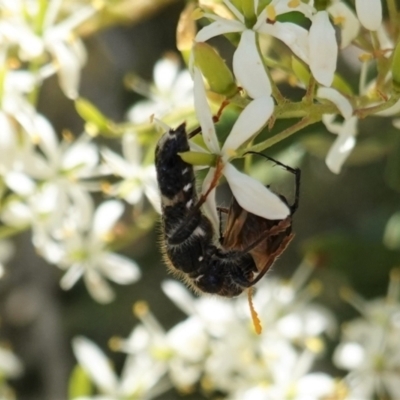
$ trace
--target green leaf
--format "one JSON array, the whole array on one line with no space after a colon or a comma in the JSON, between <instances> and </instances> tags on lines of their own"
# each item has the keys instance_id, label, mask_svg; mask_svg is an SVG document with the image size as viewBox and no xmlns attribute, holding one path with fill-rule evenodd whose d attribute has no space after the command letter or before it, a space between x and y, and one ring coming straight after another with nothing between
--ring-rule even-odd
<instances>
[{"instance_id":1,"label":"green leaf","mask_svg":"<svg viewBox=\"0 0 400 400\"><path fill-rule=\"evenodd\" d=\"M93 392L93 386L89 377L87 373L83 369L80 365L76 365L72 371L69 381L68 394L68 400L72 400L79 397L86 396L90 396Z\"/></svg>"},{"instance_id":2,"label":"green leaf","mask_svg":"<svg viewBox=\"0 0 400 400\"><path fill-rule=\"evenodd\" d=\"M277 15L276 20L280 22L288 22L296 24L303 27L307 29L310 27L311 23L309 19L304 16L304 14L297 11L291 11L293 12L288 12L283 14Z\"/></svg>"}]
</instances>

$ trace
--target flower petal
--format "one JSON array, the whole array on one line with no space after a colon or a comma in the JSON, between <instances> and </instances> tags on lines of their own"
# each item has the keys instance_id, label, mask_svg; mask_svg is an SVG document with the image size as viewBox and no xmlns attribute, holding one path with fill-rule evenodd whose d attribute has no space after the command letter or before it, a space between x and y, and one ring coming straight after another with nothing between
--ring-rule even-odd
<instances>
[{"instance_id":1,"label":"flower petal","mask_svg":"<svg viewBox=\"0 0 400 400\"><path fill-rule=\"evenodd\" d=\"M325 86L329 87L332 83L336 67L338 51L338 44L337 46L335 31L329 19L329 17L326 11L319 11L313 18L311 27L309 33L309 63L310 69L317 82Z\"/></svg>"},{"instance_id":2,"label":"flower petal","mask_svg":"<svg viewBox=\"0 0 400 400\"><path fill-rule=\"evenodd\" d=\"M29 196L33 194L36 188L36 184L31 178L31 177L23 173L15 171L10 171L12 172L7 173L5 177L5 182L9 188L18 194L24 197Z\"/></svg>"},{"instance_id":3,"label":"flower petal","mask_svg":"<svg viewBox=\"0 0 400 400\"><path fill-rule=\"evenodd\" d=\"M6 377L17 378L23 371L23 366L20 360L14 355L12 351L4 347L0 347L0 370L3 376Z\"/></svg>"},{"instance_id":4,"label":"flower petal","mask_svg":"<svg viewBox=\"0 0 400 400\"><path fill-rule=\"evenodd\" d=\"M206 92L204 84L202 75L199 69L196 66L194 69L194 96L195 108L196 114L202 130L202 135L205 143L209 150L214 154L219 154L220 150L218 141L215 130L215 126L212 118L212 114L209 106L207 101Z\"/></svg>"},{"instance_id":5,"label":"flower petal","mask_svg":"<svg viewBox=\"0 0 400 400\"><path fill-rule=\"evenodd\" d=\"M356 141L355 136L357 133L357 124L358 120L356 117L352 117L343 123L341 130L339 133L337 138L327 154L325 162L330 170L336 174L340 173L343 164L347 158L350 154L355 145Z\"/></svg>"},{"instance_id":6,"label":"flower petal","mask_svg":"<svg viewBox=\"0 0 400 400\"><path fill-rule=\"evenodd\" d=\"M119 284L129 284L136 281L140 278L141 274L140 270L136 262L126 257L113 253L105 253L99 261L98 267L99 271L109 279Z\"/></svg>"},{"instance_id":7,"label":"flower petal","mask_svg":"<svg viewBox=\"0 0 400 400\"><path fill-rule=\"evenodd\" d=\"M83 266L80 264L73 264L64 275L60 281L60 285L63 290L68 290L72 288L79 279L80 279L84 272Z\"/></svg>"},{"instance_id":8,"label":"flower petal","mask_svg":"<svg viewBox=\"0 0 400 400\"><path fill-rule=\"evenodd\" d=\"M232 191L233 195L240 205L242 207L246 210L265 219L276 220L280 220L284 219L290 215L290 209L280 198L280 197L261 184L260 182L238 171L235 167L228 163L225 166L223 172Z\"/></svg>"},{"instance_id":9,"label":"flower petal","mask_svg":"<svg viewBox=\"0 0 400 400\"><path fill-rule=\"evenodd\" d=\"M335 122L336 115L334 114L324 114L322 117L322 121L325 126L329 132L336 134L339 134L340 130L341 130L342 124L338 122Z\"/></svg>"},{"instance_id":10,"label":"flower petal","mask_svg":"<svg viewBox=\"0 0 400 400\"><path fill-rule=\"evenodd\" d=\"M104 393L111 394L116 392L117 388L117 378L114 372L110 367L110 363L109 361L101 350L96 344L84 337L78 336L73 339L72 344L72 348L75 356L79 363L92 379L95 383Z\"/></svg>"},{"instance_id":11,"label":"flower petal","mask_svg":"<svg viewBox=\"0 0 400 400\"><path fill-rule=\"evenodd\" d=\"M376 31L380 26L382 22L382 7L381 0L356 0L355 3L357 15L362 25L367 29L372 31Z\"/></svg>"},{"instance_id":12,"label":"flower petal","mask_svg":"<svg viewBox=\"0 0 400 400\"><path fill-rule=\"evenodd\" d=\"M78 95L81 69L81 62L75 53L61 40L53 41L48 44L49 49L57 61L59 81L60 86L66 96L71 99L76 99Z\"/></svg>"},{"instance_id":13,"label":"flower petal","mask_svg":"<svg viewBox=\"0 0 400 400\"><path fill-rule=\"evenodd\" d=\"M103 147L101 151L101 155L107 165L107 173L112 173L121 177L126 178L130 176L130 166L125 159L118 154L110 150L109 148Z\"/></svg>"},{"instance_id":14,"label":"flower petal","mask_svg":"<svg viewBox=\"0 0 400 400\"><path fill-rule=\"evenodd\" d=\"M244 30L245 26L241 22L234 20L221 19L215 21L201 29L197 34L195 38L195 42L203 42L208 40L213 37L224 34L234 32L240 32Z\"/></svg>"},{"instance_id":15,"label":"flower petal","mask_svg":"<svg viewBox=\"0 0 400 400\"><path fill-rule=\"evenodd\" d=\"M280 40L284 43L291 49L293 53L301 59L308 64L309 60L309 52L308 37L309 35L307 30L295 24L287 22L283 23L276 21L272 24L264 21L257 30L259 32L265 34L270 35Z\"/></svg>"},{"instance_id":16,"label":"flower petal","mask_svg":"<svg viewBox=\"0 0 400 400\"><path fill-rule=\"evenodd\" d=\"M89 293L93 298L93 299L102 304L107 304L114 300L115 294L110 286L95 269L86 269L84 276L84 280Z\"/></svg>"},{"instance_id":17,"label":"flower petal","mask_svg":"<svg viewBox=\"0 0 400 400\"><path fill-rule=\"evenodd\" d=\"M142 152L138 139L135 133L130 132L123 135L122 142L122 147L123 155L126 161L131 165L140 165Z\"/></svg>"},{"instance_id":18,"label":"flower petal","mask_svg":"<svg viewBox=\"0 0 400 400\"><path fill-rule=\"evenodd\" d=\"M88 142L80 141L76 141L71 144L67 149L64 154L62 162L62 166L64 170L77 170L75 173L76 175L87 174L91 177L93 169L97 164L99 159L98 150L97 146L92 143Z\"/></svg>"},{"instance_id":19,"label":"flower petal","mask_svg":"<svg viewBox=\"0 0 400 400\"><path fill-rule=\"evenodd\" d=\"M247 30L242 33L240 42L233 56L233 69L235 76L241 85L248 93L253 98L270 96L272 91L271 88L271 84L258 50L256 42L256 33L251 30Z\"/></svg>"},{"instance_id":20,"label":"flower petal","mask_svg":"<svg viewBox=\"0 0 400 400\"><path fill-rule=\"evenodd\" d=\"M335 104L345 119L349 119L352 115L353 111L353 108L351 104L348 99L344 97L341 93L334 89L330 88L326 88L320 87L317 92L317 97L328 100Z\"/></svg>"},{"instance_id":21,"label":"flower petal","mask_svg":"<svg viewBox=\"0 0 400 400\"><path fill-rule=\"evenodd\" d=\"M108 233L122 214L124 210L124 207L122 202L114 200L108 200L110 201L103 202L97 209L94 216L93 223L93 233L97 238Z\"/></svg>"},{"instance_id":22,"label":"flower petal","mask_svg":"<svg viewBox=\"0 0 400 400\"><path fill-rule=\"evenodd\" d=\"M167 92L171 90L173 86L174 82L177 77L179 70L178 60L171 57L166 57L156 62L154 67L153 78L157 89L161 92Z\"/></svg>"},{"instance_id":23,"label":"flower petal","mask_svg":"<svg viewBox=\"0 0 400 400\"><path fill-rule=\"evenodd\" d=\"M229 157L230 153L240 147L239 146L252 137L260 130L264 127L272 114L274 109L274 103L271 96L267 96L263 97L260 97L250 102L243 110L236 121L231 131L222 148L222 153L225 154Z\"/></svg>"},{"instance_id":24,"label":"flower petal","mask_svg":"<svg viewBox=\"0 0 400 400\"><path fill-rule=\"evenodd\" d=\"M174 280L167 280L162 282L161 287L166 296L181 310L188 315L196 314L195 302L193 297L186 288L181 283Z\"/></svg>"}]
</instances>

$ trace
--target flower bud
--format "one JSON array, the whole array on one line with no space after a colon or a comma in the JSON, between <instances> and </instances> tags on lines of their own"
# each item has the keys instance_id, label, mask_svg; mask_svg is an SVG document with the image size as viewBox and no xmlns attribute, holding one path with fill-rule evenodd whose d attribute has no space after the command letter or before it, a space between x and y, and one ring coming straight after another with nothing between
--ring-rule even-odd
<instances>
[{"instance_id":1,"label":"flower bud","mask_svg":"<svg viewBox=\"0 0 400 400\"><path fill-rule=\"evenodd\" d=\"M202 166L214 166L216 162L217 156L213 155L214 154L200 152L186 151L188 152L184 152L178 153L182 160L188 163L188 164Z\"/></svg>"},{"instance_id":2,"label":"flower bud","mask_svg":"<svg viewBox=\"0 0 400 400\"><path fill-rule=\"evenodd\" d=\"M225 96L229 98L236 94L238 90L232 73L224 61L214 49L208 44L202 42L200 43L196 43L193 49L196 64L200 69L203 75L206 79L209 85L211 91Z\"/></svg>"},{"instance_id":3,"label":"flower bud","mask_svg":"<svg viewBox=\"0 0 400 400\"><path fill-rule=\"evenodd\" d=\"M303 86L307 86L311 75L309 70L307 66L301 61L296 57L292 56L291 63L292 70L297 79L305 85Z\"/></svg>"}]
</instances>

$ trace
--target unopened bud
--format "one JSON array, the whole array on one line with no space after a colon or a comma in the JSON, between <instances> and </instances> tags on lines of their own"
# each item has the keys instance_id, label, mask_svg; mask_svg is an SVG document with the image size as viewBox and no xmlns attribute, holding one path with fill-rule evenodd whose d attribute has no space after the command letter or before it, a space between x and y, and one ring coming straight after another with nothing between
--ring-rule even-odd
<instances>
[{"instance_id":1,"label":"unopened bud","mask_svg":"<svg viewBox=\"0 0 400 400\"><path fill-rule=\"evenodd\" d=\"M309 70L307 66L301 61L296 57L292 56L291 64L292 68L292 70L298 80L304 84L304 86L307 86L311 75Z\"/></svg>"},{"instance_id":2,"label":"unopened bud","mask_svg":"<svg viewBox=\"0 0 400 400\"><path fill-rule=\"evenodd\" d=\"M229 98L236 94L238 90L232 73L224 61L216 51L215 49L206 43L200 42L201 43L196 43L193 49L196 64L200 69L203 75L206 79L209 85L211 91L225 96Z\"/></svg>"},{"instance_id":3,"label":"unopened bud","mask_svg":"<svg viewBox=\"0 0 400 400\"><path fill-rule=\"evenodd\" d=\"M216 164L216 160L217 156L213 155L214 154L200 152L186 151L188 152L184 152L178 153L182 160L188 163L188 164L200 166L213 166Z\"/></svg>"}]
</instances>

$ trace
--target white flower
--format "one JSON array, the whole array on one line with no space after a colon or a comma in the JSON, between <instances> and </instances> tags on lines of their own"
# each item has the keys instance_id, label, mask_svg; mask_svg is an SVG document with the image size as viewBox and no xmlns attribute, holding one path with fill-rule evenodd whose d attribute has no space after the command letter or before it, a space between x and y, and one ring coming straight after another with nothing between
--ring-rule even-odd
<instances>
[{"instance_id":1,"label":"white flower","mask_svg":"<svg viewBox=\"0 0 400 400\"><path fill-rule=\"evenodd\" d=\"M39 114L34 113L24 121L26 133L22 138L22 145L16 146L14 132L5 130L3 138L12 156L8 166L4 165L5 182L13 192L19 195L19 199L12 199L3 209L2 219L9 225L16 226L32 225L33 231L33 241L40 251L46 258L47 236L59 240L63 238L67 231L75 230L79 225L88 223L93 211L92 202L88 190L100 190L100 182L88 181L97 174L97 166L99 157L97 148L90 140L89 136L81 135L75 142L65 141L59 142L53 128L46 118ZM5 127L8 119L4 116Z\"/></svg>"},{"instance_id":2,"label":"white flower","mask_svg":"<svg viewBox=\"0 0 400 400\"><path fill-rule=\"evenodd\" d=\"M154 164L142 165L142 158L140 145L135 134L127 133L122 138L122 157L108 149L104 148L101 153L111 173L124 178L119 182L112 185L109 189L109 194L121 197L131 204L139 204L142 200L144 194L156 210L161 214L161 203L157 186L156 175Z\"/></svg>"},{"instance_id":3,"label":"white flower","mask_svg":"<svg viewBox=\"0 0 400 400\"><path fill-rule=\"evenodd\" d=\"M8 378L15 378L21 375L23 368L21 361L17 357L12 351L4 347L0 346L0 374Z\"/></svg>"},{"instance_id":4,"label":"white flower","mask_svg":"<svg viewBox=\"0 0 400 400\"><path fill-rule=\"evenodd\" d=\"M381 0L356 0L355 3L357 15L362 25L367 29L372 31L376 31L381 25L382 21L382 5Z\"/></svg>"},{"instance_id":5,"label":"white flower","mask_svg":"<svg viewBox=\"0 0 400 400\"><path fill-rule=\"evenodd\" d=\"M72 344L74 353L79 363L88 374L100 392L99 396L85 397L80 397L79 400L89 399L106 400L120 400L123 398L150 399L157 396L169 388L161 379L165 371L147 355L143 353L139 355L127 357L119 380L110 364L110 362L98 346L89 340L83 337L75 337Z\"/></svg>"},{"instance_id":6,"label":"white flower","mask_svg":"<svg viewBox=\"0 0 400 400\"><path fill-rule=\"evenodd\" d=\"M18 1L12 2L3 2L2 6L4 11L0 25L0 40L5 46L19 46L21 60L28 60L36 59L49 52L54 62L49 68L58 71L60 85L66 96L73 99L77 97L80 77L80 71L86 60L86 52L82 42L74 33L74 29L95 14L97 10L93 5L76 7L73 13L67 16L64 20L55 22L62 11L63 2L56 0L52 0L46 3L46 8L42 16L43 11L38 2L22 2ZM38 26L39 18L42 18Z\"/></svg>"},{"instance_id":7,"label":"white flower","mask_svg":"<svg viewBox=\"0 0 400 400\"><path fill-rule=\"evenodd\" d=\"M252 388L267 385L269 397L260 397L264 399L281 400L289 398L289 394L297 394L296 400L308 399L307 394L313 400L331 393L333 382L329 375L309 373L314 361L323 348L322 335L332 330L332 317L323 307L311 305L310 301L316 294L315 289L304 286L313 268L304 262L289 283L275 280L259 286L254 301L257 309L262 310L260 317L266 328L260 336L256 335L250 321L248 306L245 298L234 299L228 302L217 298L203 296L196 299L182 284L175 281L165 281L162 286L164 293L189 317L166 332L151 313L146 305L142 303L135 305L135 314L141 322L126 340L118 339L116 347L132 356L144 353L152 355L153 359L163 364L174 386L180 389L188 389L198 382L206 382L205 390L226 392L229 399L241 399ZM284 320L288 317L296 320L295 325Z\"/></svg>"},{"instance_id":8,"label":"white flower","mask_svg":"<svg viewBox=\"0 0 400 400\"><path fill-rule=\"evenodd\" d=\"M312 375L308 375L314 360L323 348L322 334L331 332L335 324L333 317L322 307L308 303L315 294L315 288L303 288L311 271L309 264L303 264L296 273L289 284L275 279L260 283L254 300L255 308L260 311L260 319L266 328L260 336L256 336L250 323L248 305L245 298L240 298L227 302L217 298L205 297L195 298L179 283L175 281L163 282L163 289L166 294L189 318L167 333L165 342L170 344L174 350L170 354L169 368L171 375L173 366L179 363L186 366L187 373L182 383L192 384L196 376L203 376L209 389L226 392L233 398L238 399L251 388L260 385L268 385L269 395L266 399L283 400L295 387L301 395L317 393L321 397L332 389L333 383L332 379L326 376L314 380L321 383L310 389L302 379L307 377L312 381ZM296 350L293 343L304 348L300 351Z\"/></svg>"},{"instance_id":9,"label":"white flower","mask_svg":"<svg viewBox=\"0 0 400 400\"><path fill-rule=\"evenodd\" d=\"M351 8L345 3L339 0L332 2L332 4L326 9L332 17L336 26L340 27L341 31L341 48L347 47L358 35L360 28L360 23L358 19Z\"/></svg>"},{"instance_id":10,"label":"white flower","mask_svg":"<svg viewBox=\"0 0 400 400\"><path fill-rule=\"evenodd\" d=\"M147 100L139 101L128 111L127 118L137 124L148 122L151 116L154 115L159 118L163 117L167 114L178 109L187 108L189 104L193 104L193 84L188 70L179 71L179 63L175 58L169 57L164 57L155 64L153 75L154 85L148 90L143 90L141 85L134 89L149 98Z\"/></svg>"},{"instance_id":11,"label":"white flower","mask_svg":"<svg viewBox=\"0 0 400 400\"><path fill-rule=\"evenodd\" d=\"M136 281L140 278L140 270L136 263L132 260L107 250L107 241L113 227L123 211L123 204L114 200L103 202L89 220L89 226L81 226L80 230L72 231L71 236L58 243L47 240L47 253L52 255L53 260L59 267L67 270L61 281L61 287L67 290L71 288L82 275L86 285L93 298L100 302L105 303L113 299L114 293L102 276L107 278L119 284L129 284Z\"/></svg>"},{"instance_id":12,"label":"white flower","mask_svg":"<svg viewBox=\"0 0 400 400\"><path fill-rule=\"evenodd\" d=\"M271 385L267 383L256 386L249 389L241 390L237 391L229 400L323 400L329 398L335 398L335 382L334 378L324 373L310 373L300 377L296 382L282 382L278 385ZM287 373L286 376L289 377L291 373Z\"/></svg>"},{"instance_id":13,"label":"white flower","mask_svg":"<svg viewBox=\"0 0 400 400\"><path fill-rule=\"evenodd\" d=\"M336 105L339 111L345 119L343 123L338 123L334 122L335 116L334 114L327 114L323 115L322 121L330 132L335 134L338 136L331 147L326 157L326 163L329 169L336 174L340 173L342 166L355 146L356 142L355 138L357 131L358 117L352 116L353 112L353 108L351 104L344 96L334 89L330 88L319 88L317 92L317 98L328 100Z\"/></svg>"},{"instance_id":14,"label":"white flower","mask_svg":"<svg viewBox=\"0 0 400 400\"><path fill-rule=\"evenodd\" d=\"M137 302L134 307L136 316L141 320L142 324L135 327L129 337L126 340L118 339L115 347L119 350L134 356L142 353L151 354L154 360L163 366L174 386L181 390L186 390L191 387L199 380L203 370L202 363L208 350L209 337L201 320L195 316L175 325L169 332L166 332L151 313L146 305L141 302Z\"/></svg>"},{"instance_id":15,"label":"white flower","mask_svg":"<svg viewBox=\"0 0 400 400\"><path fill-rule=\"evenodd\" d=\"M398 340L400 333L400 305L398 297L399 287L399 270L393 270L386 298L367 301L352 293L346 296L348 301L362 313L362 318L358 318L349 322L344 325L342 341L337 348L334 355L334 361L338 367L349 370L349 374L344 378L349 388L351 399L372 399L376 397L387 397L391 399L397 399L400 392L400 377L398 372L400 367L400 345Z\"/></svg>"},{"instance_id":16,"label":"white flower","mask_svg":"<svg viewBox=\"0 0 400 400\"><path fill-rule=\"evenodd\" d=\"M296 2L277 0L273 1L258 14L258 1L254 1L254 13L257 19L254 25L250 29L246 24L245 18L229 0L224 0L224 3L236 18L236 20L230 20L206 13L205 16L216 21L200 30L194 39L198 42L205 41L215 36L232 32L245 32L250 31L259 33L273 36L285 43L293 52L297 56L310 65L311 71L318 82L326 86L330 86L336 66L337 52L337 46L334 30L325 11L318 12L314 15L315 11L312 7L300 1ZM294 11L301 12L313 22L309 32L295 23L275 21L277 16ZM248 47L250 52L258 52L255 39L253 42L240 42L235 54L244 46ZM234 56L233 70L240 84L242 83L237 73L238 64L242 63L245 65L247 60L236 57L236 64Z\"/></svg>"},{"instance_id":17,"label":"white flower","mask_svg":"<svg viewBox=\"0 0 400 400\"><path fill-rule=\"evenodd\" d=\"M320 11L313 16L312 23L309 33L309 64L311 72L317 81L323 85L327 86L331 85L334 77L334 73L336 69L336 63L338 52L338 48L334 29L330 22L328 14L326 11Z\"/></svg>"},{"instance_id":18,"label":"white flower","mask_svg":"<svg viewBox=\"0 0 400 400\"><path fill-rule=\"evenodd\" d=\"M356 142L356 136L358 132L357 128L358 120L355 116L345 120L342 124L334 123L331 115L323 116L323 121L328 130L333 133L337 133L338 136L331 147L326 157L326 164L331 171L337 174L339 174L344 163L355 146Z\"/></svg>"},{"instance_id":19,"label":"white flower","mask_svg":"<svg viewBox=\"0 0 400 400\"><path fill-rule=\"evenodd\" d=\"M264 125L272 113L273 107L273 101L270 95L261 96L250 102L240 114L222 148L219 145L211 112L208 104L203 80L200 70L195 66L194 71L195 99L195 109L202 131L204 142L211 153L219 155L222 166L222 171L228 182L235 198L244 209L249 210L253 213L267 219L285 219L290 213L288 206L275 194L265 187L259 182L240 172L228 161L238 147L256 134ZM215 191L213 190L207 197L208 210L216 221L214 201ZM210 168L209 172L203 183L203 193L207 191L215 173L215 168ZM246 72L256 79L259 74L265 75L265 71L254 70L250 69ZM250 30L243 37L254 35Z\"/></svg>"}]
</instances>

